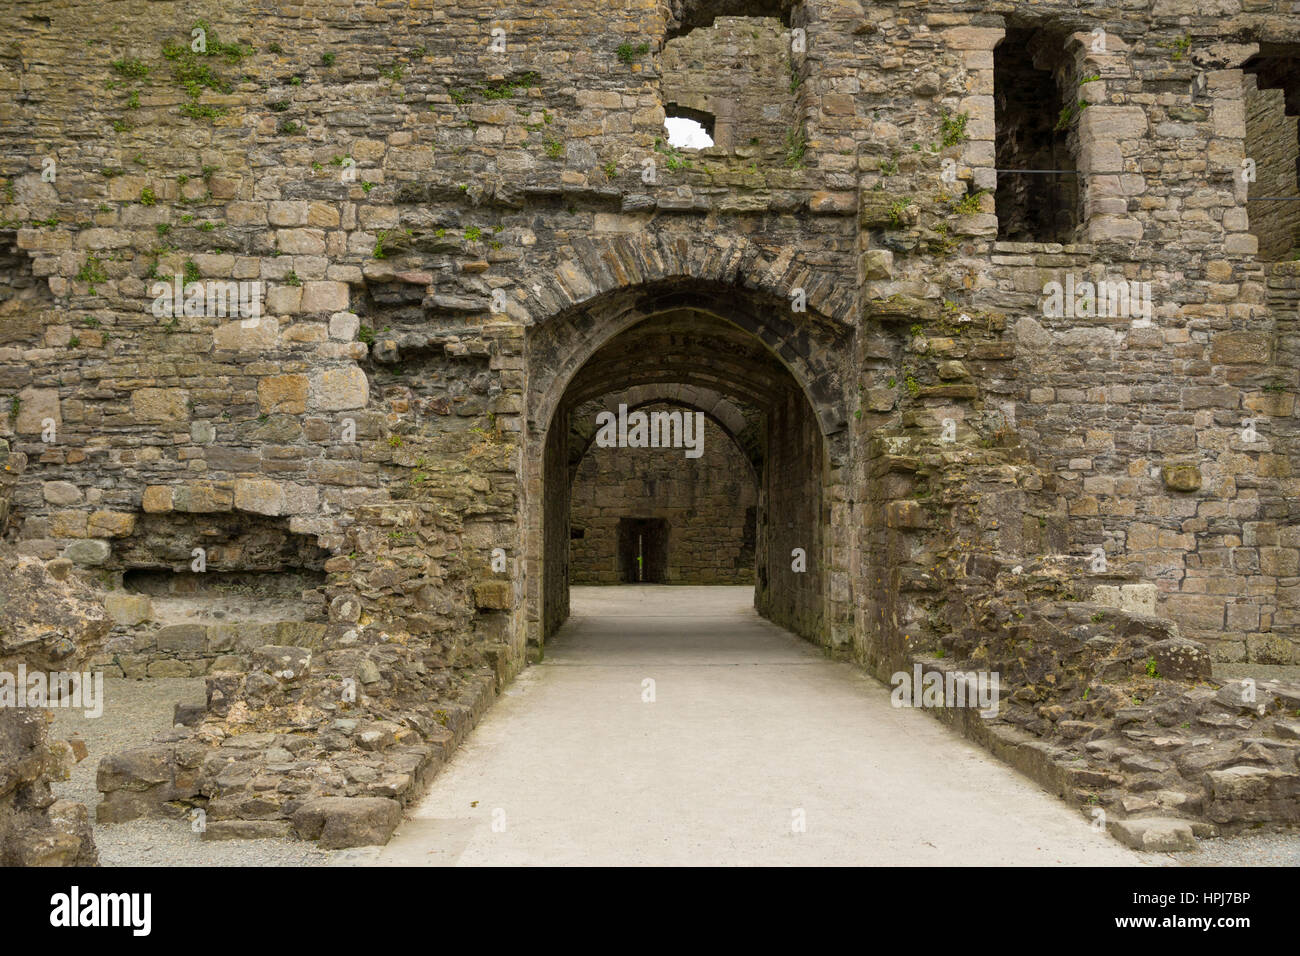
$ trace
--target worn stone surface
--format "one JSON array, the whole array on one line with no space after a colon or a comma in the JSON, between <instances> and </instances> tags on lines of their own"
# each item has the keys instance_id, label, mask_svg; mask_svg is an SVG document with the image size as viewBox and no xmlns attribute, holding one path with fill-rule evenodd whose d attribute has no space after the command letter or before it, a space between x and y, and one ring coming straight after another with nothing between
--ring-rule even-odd
<instances>
[{"instance_id":1,"label":"worn stone surface","mask_svg":"<svg viewBox=\"0 0 1300 956\"><path fill-rule=\"evenodd\" d=\"M1194 849L1196 841L1190 823L1181 819L1158 818L1136 818L1115 821L1109 824L1110 831L1124 844L1138 850L1153 852L1181 851Z\"/></svg>"},{"instance_id":2,"label":"worn stone surface","mask_svg":"<svg viewBox=\"0 0 1300 956\"><path fill-rule=\"evenodd\" d=\"M39 560L0 554L0 673L8 685L0 694L11 695L0 703L0 863L7 866L88 866L98 862L86 807L80 804L54 799L49 781L67 778L73 763L85 756L85 749L47 738L50 713L43 704L25 696L26 706L14 706L18 674L40 674L42 686L47 686L53 673L82 672L88 660L100 649L111 623L91 589L68 576L66 568L52 571Z\"/></svg>"},{"instance_id":3,"label":"worn stone surface","mask_svg":"<svg viewBox=\"0 0 1300 956\"><path fill-rule=\"evenodd\" d=\"M628 449L592 447L580 437L581 458L573 481L571 525L578 537L572 538L570 578L572 584L607 584L630 580L690 584L732 584L752 582L756 533L757 492L754 467L737 441L749 423L733 406L730 428L716 417L700 418L699 458L686 458L684 447ZM695 408L654 404L641 411L695 415ZM580 417L594 423L594 411ZM617 401L605 409L617 414Z\"/></svg>"},{"instance_id":4,"label":"worn stone surface","mask_svg":"<svg viewBox=\"0 0 1300 956\"><path fill-rule=\"evenodd\" d=\"M401 818L401 805L395 800L376 797L324 797L305 802L293 815L293 826L301 837L318 840L322 848L333 849L386 843Z\"/></svg>"}]
</instances>

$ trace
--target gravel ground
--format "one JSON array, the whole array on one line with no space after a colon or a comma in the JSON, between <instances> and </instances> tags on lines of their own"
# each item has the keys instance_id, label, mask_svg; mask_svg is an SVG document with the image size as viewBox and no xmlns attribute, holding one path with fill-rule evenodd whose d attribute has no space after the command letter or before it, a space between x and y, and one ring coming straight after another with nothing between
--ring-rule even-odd
<instances>
[{"instance_id":1,"label":"gravel ground","mask_svg":"<svg viewBox=\"0 0 1300 956\"><path fill-rule=\"evenodd\" d=\"M115 825L94 825L102 865L175 866L361 866L373 864L381 849L377 847L324 852L308 842L290 839L202 841L186 821L138 820ZM71 780L52 785L56 796L84 803L92 815L100 797L94 783L100 758L110 753L143 745L154 733L169 728L175 703L202 703L206 686L201 678L155 678L143 681L115 679L105 680L105 708L101 717L89 720L79 711L54 709L51 738L66 738L78 734L86 743L90 755L75 766ZM1235 837L1201 841L1196 852L1172 854L1140 854L1152 866L1300 866L1300 830L1272 832L1259 831ZM1271 672L1299 668L1268 668L1269 674L1255 673L1256 678L1282 676ZM1227 667L1261 668L1250 665L1215 665L1216 677Z\"/></svg>"},{"instance_id":2,"label":"gravel ground","mask_svg":"<svg viewBox=\"0 0 1300 956\"><path fill-rule=\"evenodd\" d=\"M1140 854L1154 865L1201 867L1236 866L1246 867L1267 866L1300 866L1300 832L1293 830L1252 832L1229 838L1199 840L1197 851L1172 854Z\"/></svg>"}]
</instances>

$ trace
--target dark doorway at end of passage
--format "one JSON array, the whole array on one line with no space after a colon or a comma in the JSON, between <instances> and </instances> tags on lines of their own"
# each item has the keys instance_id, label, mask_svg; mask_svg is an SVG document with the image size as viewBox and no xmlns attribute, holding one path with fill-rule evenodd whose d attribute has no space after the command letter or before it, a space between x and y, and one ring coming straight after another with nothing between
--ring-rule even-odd
<instances>
[{"instance_id":1,"label":"dark doorway at end of passage","mask_svg":"<svg viewBox=\"0 0 1300 956\"><path fill-rule=\"evenodd\" d=\"M668 524L665 519L624 517L619 520L618 531L618 547L620 580L624 583L666 583Z\"/></svg>"}]
</instances>

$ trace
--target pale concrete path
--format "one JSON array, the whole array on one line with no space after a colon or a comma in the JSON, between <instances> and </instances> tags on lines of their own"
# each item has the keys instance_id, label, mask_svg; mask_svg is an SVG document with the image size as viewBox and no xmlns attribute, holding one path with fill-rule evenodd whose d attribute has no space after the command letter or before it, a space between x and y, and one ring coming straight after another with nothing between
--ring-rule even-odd
<instances>
[{"instance_id":1,"label":"pale concrete path","mask_svg":"<svg viewBox=\"0 0 1300 956\"><path fill-rule=\"evenodd\" d=\"M549 646L547 660L521 674L482 720L383 850L352 851L337 862L419 865L615 864L711 865L1138 864L1142 861L1037 786L920 711L892 708L888 689L847 664L829 662L812 646L755 614L750 588L625 586L573 589L573 616ZM654 680L655 702L643 702L643 680ZM796 809L806 820L806 832L792 832Z\"/></svg>"}]
</instances>

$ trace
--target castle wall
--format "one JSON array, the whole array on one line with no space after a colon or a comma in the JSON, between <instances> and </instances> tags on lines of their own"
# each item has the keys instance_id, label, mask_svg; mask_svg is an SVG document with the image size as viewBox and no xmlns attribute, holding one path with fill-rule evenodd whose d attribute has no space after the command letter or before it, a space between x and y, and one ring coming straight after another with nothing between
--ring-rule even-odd
<instances>
[{"instance_id":1,"label":"castle wall","mask_svg":"<svg viewBox=\"0 0 1300 956\"><path fill-rule=\"evenodd\" d=\"M978 570L1066 555L1074 564L1062 600L1136 592L1222 661L1296 662L1300 589L1295 430L1297 263L1274 263L1296 211L1250 204L1241 161L1282 170L1296 147L1294 119L1252 90L1257 55L1286 64L1300 47L1300 18L1287 4L1171 1L1083 10L1068 2L958 7L830 0L764 5L751 33L730 15L664 43L684 22L712 22L709 3L544 6L501 15L499 3L245 2L173 10L142 1L54 6L23 0L0 11L0 177L0 432L7 541L26 556L72 559L86 580L107 586L138 570L191 574L196 549L213 572L314 575L297 597L328 630L315 649L357 670L364 652L404 663L371 686L409 694L433 715L460 680L506 680L565 618L570 574L566 389L596 349L638 323L677 309L719 318L764 345L791 377L743 385L771 402L756 522L757 605L770 618L880 671L973 626L954 596ZM1000 151L1011 114L1044 107L998 89L998 45L1011 38L1058 85L1060 111L1019 125L1052 148ZM1010 236L999 220L1000 161L1068 164L1048 236L1027 216ZM702 154L663 148L665 104L695 96L739 133ZM262 283L261 316L203 307L168 315L154 283ZM1053 313L1046 290L1123 279L1151 312L1096 315L1096 294ZM205 644L184 666L204 670L221 649ZM792 571L792 549L806 549L807 572ZM200 18L208 49L189 47Z\"/></svg>"}]
</instances>

